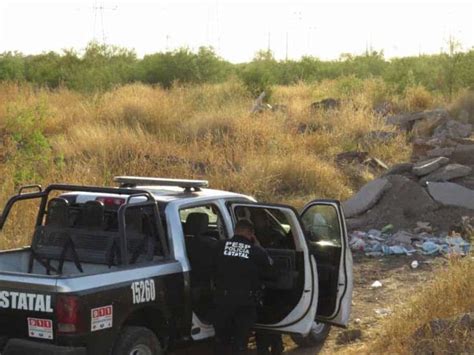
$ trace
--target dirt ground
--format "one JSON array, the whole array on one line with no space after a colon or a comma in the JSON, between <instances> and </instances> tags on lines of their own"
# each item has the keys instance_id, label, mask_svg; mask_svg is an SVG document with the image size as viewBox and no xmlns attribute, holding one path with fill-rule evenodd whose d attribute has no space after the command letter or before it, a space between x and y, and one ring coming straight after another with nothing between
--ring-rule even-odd
<instances>
[{"instance_id":1,"label":"dirt ground","mask_svg":"<svg viewBox=\"0 0 474 355\"><path fill-rule=\"evenodd\" d=\"M336 341L338 334L344 329L333 327L325 344L320 348L305 349L297 348L288 336L284 338L285 348L285 353L294 355L333 354L344 350L351 345L369 341L375 337L381 320L385 317L389 317L394 305L402 302L433 277L433 271L447 263L445 258L426 258L418 255L410 256L392 256L376 258L370 258L354 253L354 280L353 305L349 328L362 330L362 338L351 344L338 345ZM196 354L200 355L212 354L212 342L205 342L172 353L172 355ZM371 284L377 280L383 284L381 288L371 288ZM413 260L417 260L419 264L418 268L413 269L409 266ZM253 350L250 354L257 354Z\"/></svg>"}]
</instances>

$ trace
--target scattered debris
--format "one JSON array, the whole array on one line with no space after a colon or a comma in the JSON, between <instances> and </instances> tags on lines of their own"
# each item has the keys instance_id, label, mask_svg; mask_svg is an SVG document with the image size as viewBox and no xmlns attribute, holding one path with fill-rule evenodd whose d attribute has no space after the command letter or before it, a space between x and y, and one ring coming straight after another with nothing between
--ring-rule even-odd
<instances>
[{"instance_id":1,"label":"scattered debris","mask_svg":"<svg viewBox=\"0 0 474 355\"><path fill-rule=\"evenodd\" d=\"M397 137L397 132L376 130L377 131L371 131L368 133L363 137L363 141L366 143L383 143L391 140Z\"/></svg>"},{"instance_id":2,"label":"scattered debris","mask_svg":"<svg viewBox=\"0 0 474 355\"><path fill-rule=\"evenodd\" d=\"M271 111L277 113L284 113L284 114L288 113L288 106L283 104L274 104L272 105L271 106Z\"/></svg>"},{"instance_id":3,"label":"scattered debris","mask_svg":"<svg viewBox=\"0 0 474 355\"><path fill-rule=\"evenodd\" d=\"M354 163L352 162L363 163L369 157L368 152L362 151L347 151L349 152L345 152L338 154L335 158L335 162L339 164L346 163Z\"/></svg>"},{"instance_id":4,"label":"scattered debris","mask_svg":"<svg viewBox=\"0 0 474 355\"><path fill-rule=\"evenodd\" d=\"M415 260L413 261L412 261L410 265L412 269L414 269L418 268L419 264L420 263L416 260Z\"/></svg>"},{"instance_id":5,"label":"scattered debris","mask_svg":"<svg viewBox=\"0 0 474 355\"><path fill-rule=\"evenodd\" d=\"M328 98L320 101L311 103L310 107L310 111L313 113L318 111L321 110L327 111L328 110L333 110L339 108L341 105L341 100L332 98Z\"/></svg>"},{"instance_id":6,"label":"scattered debris","mask_svg":"<svg viewBox=\"0 0 474 355\"><path fill-rule=\"evenodd\" d=\"M359 329L347 329L349 330L344 330L339 333L335 342L339 345L347 344L355 341L361 338L362 336L362 331Z\"/></svg>"},{"instance_id":7,"label":"scattered debris","mask_svg":"<svg viewBox=\"0 0 474 355\"><path fill-rule=\"evenodd\" d=\"M365 253L366 256L409 255L418 254L427 256L446 255L468 255L471 246L470 243L462 238L460 234L453 233L452 235L437 235L423 231L417 234L402 230L392 234L372 229L367 232L359 231L353 231L350 235L349 245L352 250ZM371 286L373 288L380 287L379 281L375 281ZM416 267L412 262L412 268L418 267L419 263L415 260Z\"/></svg>"},{"instance_id":8,"label":"scattered debris","mask_svg":"<svg viewBox=\"0 0 474 355\"><path fill-rule=\"evenodd\" d=\"M266 92L264 90L258 97L255 101L253 106L251 110L251 113L258 113L272 109L270 105L263 102L266 96Z\"/></svg>"},{"instance_id":9,"label":"scattered debris","mask_svg":"<svg viewBox=\"0 0 474 355\"><path fill-rule=\"evenodd\" d=\"M417 175L418 176L423 176L428 174L434 171L447 164L448 164L449 160L448 158L444 157L439 157L437 158L431 159L426 161L422 161L414 165L412 169L413 174Z\"/></svg>"},{"instance_id":10,"label":"scattered debris","mask_svg":"<svg viewBox=\"0 0 474 355\"><path fill-rule=\"evenodd\" d=\"M444 139L449 138L466 138L470 136L472 131L472 125L467 123L466 124L453 120L449 120L442 125L438 125L434 131L433 137L438 138Z\"/></svg>"},{"instance_id":11,"label":"scattered debris","mask_svg":"<svg viewBox=\"0 0 474 355\"><path fill-rule=\"evenodd\" d=\"M422 119L429 120L449 120L449 114L446 109L441 108L430 111L400 114L391 116L387 118L387 123L398 126L399 128L409 132L413 129L415 122Z\"/></svg>"},{"instance_id":12,"label":"scattered debris","mask_svg":"<svg viewBox=\"0 0 474 355\"><path fill-rule=\"evenodd\" d=\"M414 232L418 234L419 233L432 233L433 231L433 229L429 222L420 222L420 221L416 223L416 228L415 226Z\"/></svg>"},{"instance_id":13,"label":"scattered debris","mask_svg":"<svg viewBox=\"0 0 474 355\"><path fill-rule=\"evenodd\" d=\"M404 175L405 173L409 173L411 174L414 164L412 163L401 163L395 165L391 167L385 172L383 176L394 175Z\"/></svg>"},{"instance_id":14,"label":"scattered debris","mask_svg":"<svg viewBox=\"0 0 474 355\"><path fill-rule=\"evenodd\" d=\"M363 162L362 164L372 168L375 169L379 169L388 170L388 167L384 162L377 158L369 158L364 161Z\"/></svg>"},{"instance_id":15,"label":"scattered debris","mask_svg":"<svg viewBox=\"0 0 474 355\"><path fill-rule=\"evenodd\" d=\"M378 280L374 281L371 285L371 288L378 288L382 287L382 283L379 281Z\"/></svg>"},{"instance_id":16,"label":"scattered debris","mask_svg":"<svg viewBox=\"0 0 474 355\"><path fill-rule=\"evenodd\" d=\"M384 101L378 104L373 108L373 112L378 115L382 117L388 116L389 114L393 114L393 113L395 109L394 104L388 101Z\"/></svg>"},{"instance_id":17,"label":"scattered debris","mask_svg":"<svg viewBox=\"0 0 474 355\"><path fill-rule=\"evenodd\" d=\"M392 310L388 308L378 308L380 309L375 309L375 313L380 316L386 316L391 314L392 312Z\"/></svg>"}]
</instances>

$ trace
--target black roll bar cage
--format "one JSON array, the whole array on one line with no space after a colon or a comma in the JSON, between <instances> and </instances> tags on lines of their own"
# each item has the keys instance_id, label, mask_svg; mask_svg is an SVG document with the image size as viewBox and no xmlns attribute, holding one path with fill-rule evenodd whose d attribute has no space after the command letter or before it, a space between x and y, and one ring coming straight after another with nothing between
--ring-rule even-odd
<instances>
[{"instance_id":1,"label":"black roll bar cage","mask_svg":"<svg viewBox=\"0 0 474 355\"><path fill-rule=\"evenodd\" d=\"M137 189L108 187L102 187L83 185L57 184L51 184L43 190L41 185L29 185L21 187L16 195L12 196L7 202L0 216L0 231L2 230L10 212L14 204L20 201L41 198L41 200L35 225L37 227L42 225L49 196L52 191L88 192L107 193L128 196L125 203L120 206L118 210L118 215L121 263L126 266L129 262L127 246L125 213L127 209L151 206L155 215L155 225L163 250L164 257L168 258L170 254L162 222L157 203L154 197L149 191ZM138 197L145 197L148 201L130 203L132 199ZM37 189L39 192L22 193L28 189Z\"/></svg>"}]
</instances>

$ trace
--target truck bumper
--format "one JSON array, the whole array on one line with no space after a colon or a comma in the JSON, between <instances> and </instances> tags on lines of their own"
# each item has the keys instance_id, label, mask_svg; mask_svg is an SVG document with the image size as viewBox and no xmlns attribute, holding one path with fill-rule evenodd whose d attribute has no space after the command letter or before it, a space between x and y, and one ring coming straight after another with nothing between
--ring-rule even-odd
<instances>
[{"instance_id":1,"label":"truck bumper","mask_svg":"<svg viewBox=\"0 0 474 355\"><path fill-rule=\"evenodd\" d=\"M67 347L27 340L22 339L18 339L12 338L7 343L5 347L1 353L1 355L86 355L87 353L86 348L82 347Z\"/></svg>"}]
</instances>

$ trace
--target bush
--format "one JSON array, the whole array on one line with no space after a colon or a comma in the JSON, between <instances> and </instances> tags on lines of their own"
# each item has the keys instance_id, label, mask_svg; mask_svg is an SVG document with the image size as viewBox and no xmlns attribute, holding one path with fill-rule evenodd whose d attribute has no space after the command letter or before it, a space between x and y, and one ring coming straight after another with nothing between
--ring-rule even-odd
<instances>
[{"instance_id":1,"label":"bush","mask_svg":"<svg viewBox=\"0 0 474 355\"><path fill-rule=\"evenodd\" d=\"M420 111L425 110L431 107L434 101L431 93L426 90L423 86L415 86L413 87L408 87L405 91L404 96L404 105L408 111Z\"/></svg>"}]
</instances>

